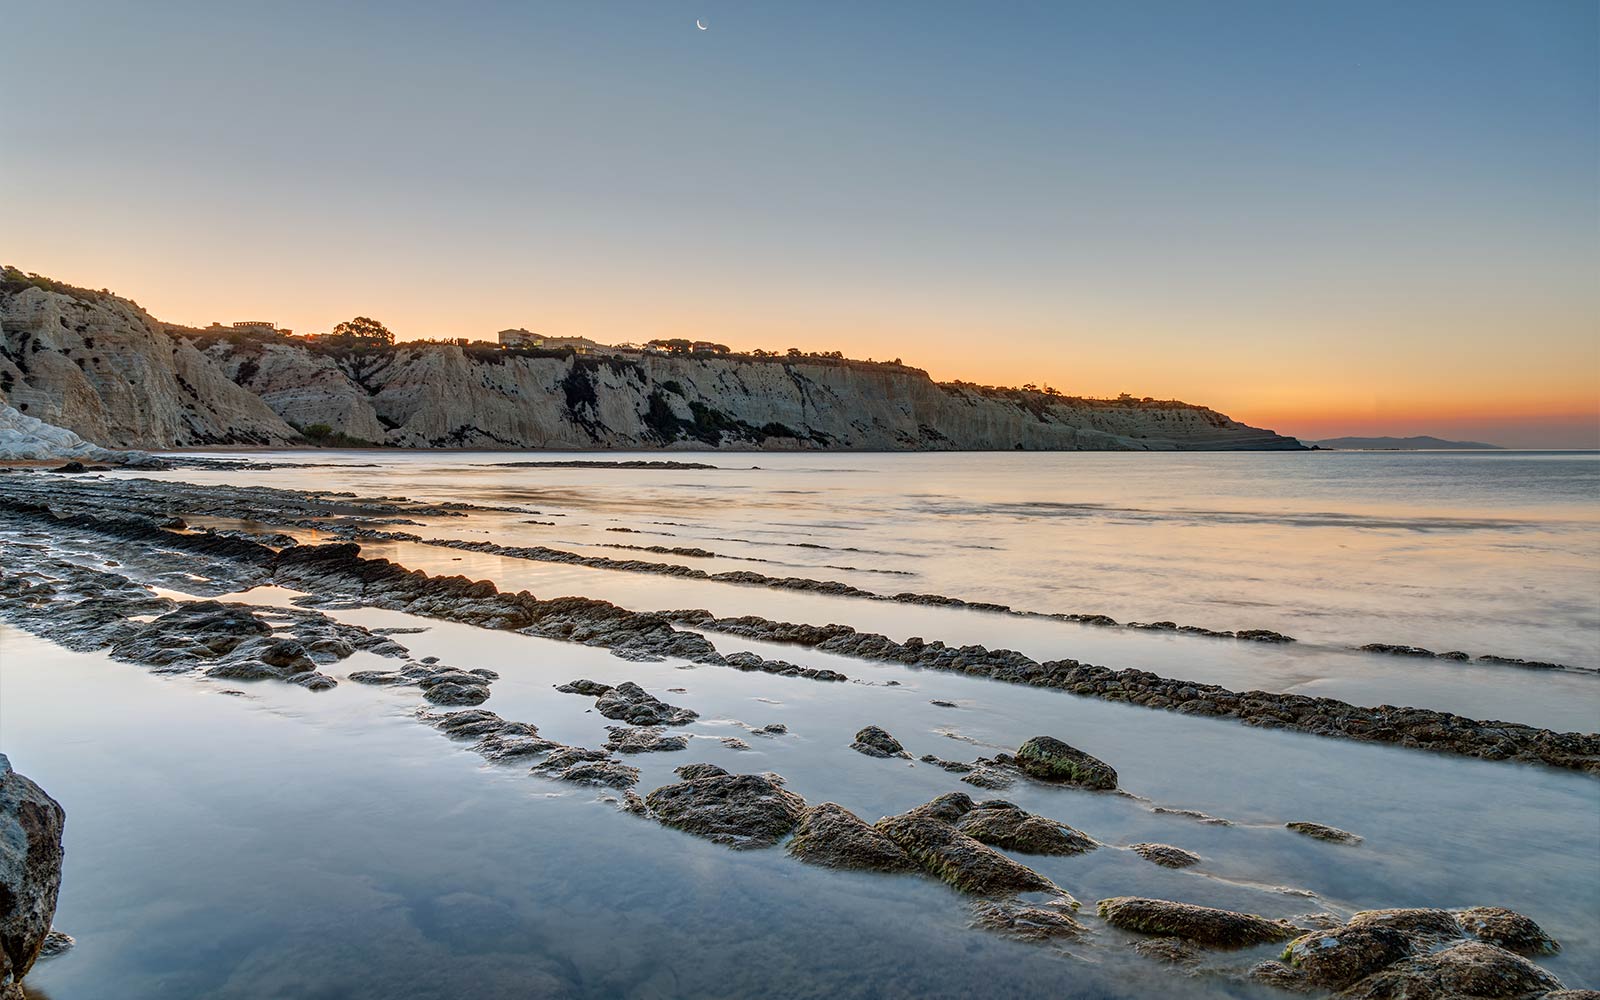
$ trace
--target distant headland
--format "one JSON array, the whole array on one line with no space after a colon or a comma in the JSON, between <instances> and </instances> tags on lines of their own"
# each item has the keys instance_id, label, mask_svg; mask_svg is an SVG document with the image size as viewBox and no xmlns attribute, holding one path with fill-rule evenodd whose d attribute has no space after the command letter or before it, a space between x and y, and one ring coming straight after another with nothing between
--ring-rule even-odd
<instances>
[{"instance_id":1,"label":"distant headland","mask_svg":"<svg viewBox=\"0 0 1600 1000\"><path fill-rule=\"evenodd\" d=\"M1351 450L1414 451L1427 450L1503 450L1501 446L1480 442L1447 440L1425 435L1405 437L1381 436L1377 437L1340 437L1305 442L1309 445L1324 449Z\"/></svg>"}]
</instances>

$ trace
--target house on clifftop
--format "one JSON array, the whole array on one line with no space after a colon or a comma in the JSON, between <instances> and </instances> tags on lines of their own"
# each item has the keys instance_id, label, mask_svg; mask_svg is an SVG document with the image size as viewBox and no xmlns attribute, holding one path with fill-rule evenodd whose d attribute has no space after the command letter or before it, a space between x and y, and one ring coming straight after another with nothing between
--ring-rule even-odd
<instances>
[{"instance_id":1,"label":"house on clifftop","mask_svg":"<svg viewBox=\"0 0 1600 1000\"><path fill-rule=\"evenodd\" d=\"M598 351L605 346L584 337L548 337L536 334L523 328L500 330L496 337L501 348L534 348L546 350L570 350L577 354L590 354Z\"/></svg>"}]
</instances>

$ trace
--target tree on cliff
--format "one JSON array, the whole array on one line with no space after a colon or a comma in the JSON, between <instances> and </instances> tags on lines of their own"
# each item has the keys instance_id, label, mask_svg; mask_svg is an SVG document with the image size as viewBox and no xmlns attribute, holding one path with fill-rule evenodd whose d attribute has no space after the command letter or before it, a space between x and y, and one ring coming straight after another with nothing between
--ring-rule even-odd
<instances>
[{"instance_id":1,"label":"tree on cliff","mask_svg":"<svg viewBox=\"0 0 1600 1000\"><path fill-rule=\"evenodd\" d=\"M331 334L332 338L353 343L390 346L394 344L394 335L379 321L363 316L357 316L351 320L338 323Z\"/></svg>"}]
</instances>

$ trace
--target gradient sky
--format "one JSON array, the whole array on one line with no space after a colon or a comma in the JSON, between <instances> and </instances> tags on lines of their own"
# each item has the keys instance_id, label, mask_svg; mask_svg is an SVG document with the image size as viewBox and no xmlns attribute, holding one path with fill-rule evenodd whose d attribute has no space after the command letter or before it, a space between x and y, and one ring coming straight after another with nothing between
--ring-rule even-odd
<instances>
[{"instance_id":1,"label":"gradient sky","mask_svg":"<svg viewBox=\"0 0 1600 1000\"><path fill-rule=\"evenodd\" d=\"M613 342L692 334L744 348L792 346L913 362L940 378L1189 399L1296 436L1429 433L1526 446L1600 445L1600 18L1593 0L1496 2L778 3L730 2L386 4L52 3L6 3L0 144L0 254L7 264L131 296L161 319L197 324L260 317L308 332L360 313L382 318L400 336L488 336L508 325Z\"/></svg>"}]
</instances>

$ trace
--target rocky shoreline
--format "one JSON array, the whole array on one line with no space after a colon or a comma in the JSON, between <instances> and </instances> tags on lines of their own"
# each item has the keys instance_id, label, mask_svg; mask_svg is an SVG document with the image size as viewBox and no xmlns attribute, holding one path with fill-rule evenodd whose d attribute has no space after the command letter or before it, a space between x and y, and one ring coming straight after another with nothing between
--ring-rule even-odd
<instances>
[{"instance_id":1,"label":"rocky shoreline","mask_svg":"<svg viewBox=\"0 0 1600 1000\"><path fill-rule=\"evenodd\" d=\"M351 682L416 689L419 719L490 761L610 796L620 811L737 850L783 849L800 863L947 883L976 929L1058 949L1125 947L1177 969L1340 997L1450 996L1465 981L1483 998L1560 998L1576 994L1531 960L1559 947L1531 918L1495 907L1266 916L1137 895L1112 896L1082 907L1062 879L1048 877L1015 856L1067 856L1122 849L1154 866L1183 871L1204 860L1180 844L1140 843L1122 847L1008 801L951 791L901 813L870 821L836 801L808 802L775 773L738 774L706 761L681 765L677 780L640 794L640 754L685 753L705 734L685 732L700 714L631 682L566 681L558 689L588 699L610 724L602 747L550 741L532 722L508 720L484 708L499 674L414 658L394 633L342 623L328 611L371 607L604 648L624 660L674 659L837 683L844 674L747 653L722 654L705 633L734 635L831 653L1059 690L1070 694L1307 733L1485 758L1545 764L1600 776L1600 736L1467 719L1426 709L1364 708L1329 699L1227 689L1065 660L1038 662L1017 652L863 633L847 626L775 622L755 616L720 619L703 610L640 612L585 597L540 598L460 576L440 576L363 555L354 541L305 546L269 533L189 531L182 520L196 510L225 511L250 503L255 491L191 486L183 493L78 483L61 491L39 473L16 489L17 476L0 477L0 619L77 650L107 649L111 658L160 672L239 682L274 681L327 692L339 682L321 668L362 651L403 661L394 669L352 671ZM931 760L970 786L1059 788L1077 794L1121 795L1116 767L1052 736L1041 735L974 762ZM392 524L462 513L462 506L269 491L277 528L337 522L342 531L367 532L368 516ZM909 764L910 752L882 726L859 729L850 748L888 767ZM288 609L202 599L270 583L305 593ZM1320 841L1315 850L1361 850L1360 835L1298 820L1287 830ZM152 582L203 598L186 601L157 595ZM776 723L749 733L782 739L787 730ZM1282 944L1274 959L1249 953Z\"/></svg>"},{"instance_id":2,"label":"rocky shoreline","mask_svg":"<svg viewBox=\"0 0 1600 1000\"><path fill-rule=\"evenodd\" d=\"M236 488L192 488L184 495L145 496L145 510L130 510L124 499L129 490L108 489L104 509L91 489L68 489L58 512L55 489L16 488L18 475L0 476L0 522L53 533L78 532L119 539L135 546L132 558L146 558L149 551L180 551L213 562L211 573L231 590L269 581L308 593L305 604L372 606L609 648L617 656L636 659L678 657L691 661L837 681L839 674L742 653L731 664L701 632L718 632L927 669L944 670L1186 714L1235 719L1249 725L1496 760L1546 764L1600 776L1600 734L1561 733L1516 723L1473 719L1426 708L1356 706L1336 699L1256 691L1236 692L1221 686L1166 678L1147 671L1121 670L1065 659L1040 662L1016 651L972 645L956 647L915 637L902 642L847 626L774 622L754 615L722 620L701 609L638 613L605 601L575 596L542 600L527 592L506 593L491 582L436 576L361 555L357 543L273 547L240 536L175 530L184 521L174 510L245 503L250 492ZM322 517L351 518L350 510L366 510L352 498L302 495L266 490L284 512L318 510ZM415 504L388 497L373 512L393 524L419 512ZM431 505L427 511L462 514L461 505ZM494 543L461 543L461 549Z\"/></svg>"}]
</instances>

